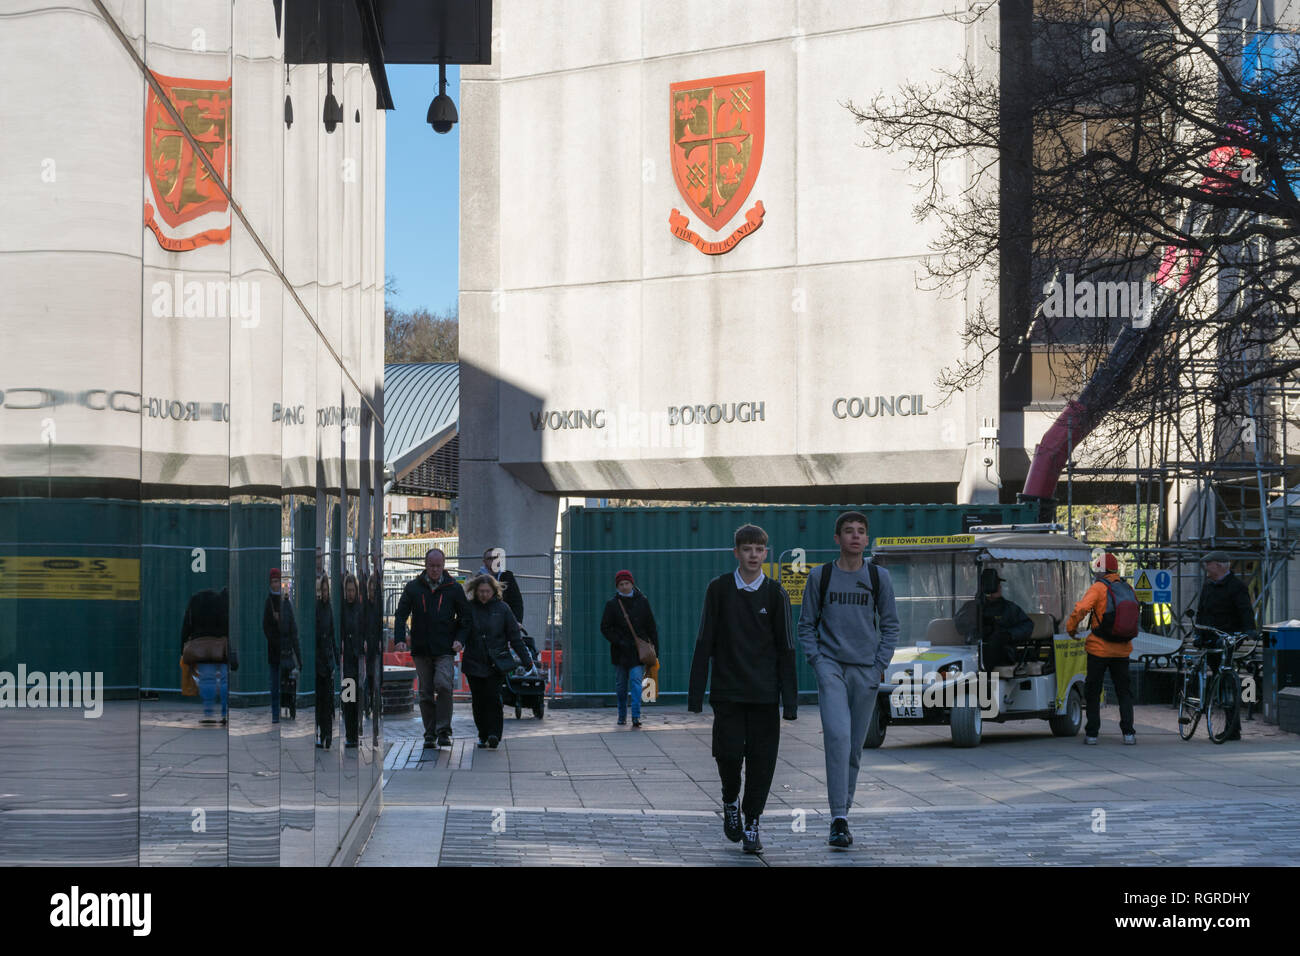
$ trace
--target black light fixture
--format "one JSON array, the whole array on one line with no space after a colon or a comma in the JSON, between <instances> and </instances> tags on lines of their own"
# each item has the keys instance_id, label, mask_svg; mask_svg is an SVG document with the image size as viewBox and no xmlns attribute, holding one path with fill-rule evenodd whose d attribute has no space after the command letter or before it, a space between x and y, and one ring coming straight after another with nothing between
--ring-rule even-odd
<instances>
[{"instance_id":1,"label":"black light fixture","mask_svg":"<svg viewBox=\"0 0 1300 956\"><path fill-rule=\"evenodd\" d=\"M339 123L343 122L343 114L341 104L332 92L332 64L327 63L327 96L324 103L323 114L323 122L327 133L332 133Z\"/></svg>"},{"instance_id":2,"label":"black light fixture","mask_svg":"<svg viewBox=\"0 0 1300 956\"><path fill-rule=\"evenodd\" d=\"M449 133L458 120L458 115L454 102L446 93L446 82L445 62L439 62L439 83L440 93L432 100L427 113L426 120L436 133L442 134Z\"/></svg>"}]
</instances>

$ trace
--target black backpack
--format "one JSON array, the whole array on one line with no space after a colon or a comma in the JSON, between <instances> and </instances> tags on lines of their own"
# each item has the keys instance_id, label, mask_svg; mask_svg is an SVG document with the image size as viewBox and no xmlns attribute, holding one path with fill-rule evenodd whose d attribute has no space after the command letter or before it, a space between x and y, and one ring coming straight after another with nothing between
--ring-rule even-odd
<instances>
[{"instance_id":1,"label":"black backpack","mask_svg":"<svg viewBox=\"0 0 1300 956\"><path fill-rule=\"evenodd\" d=\"M831 567L834 561L828 561L821 566L818 587L819 600L817 617L813 623L815 628L819 627L822 615L825 609L831 575ZM868 562L868 568L871 582L872 602L875 626L878 633L880 625L879 602L879 574L877 566L872 562Z\"/></svg>"}]
</instances>

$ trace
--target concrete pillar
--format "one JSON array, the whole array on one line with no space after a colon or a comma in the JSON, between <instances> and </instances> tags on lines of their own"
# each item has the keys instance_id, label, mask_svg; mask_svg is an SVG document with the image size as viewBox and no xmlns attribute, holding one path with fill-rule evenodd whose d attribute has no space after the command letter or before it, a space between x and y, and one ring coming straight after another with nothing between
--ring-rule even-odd
<instances>
[{"instance_id":1,"label":"concrete pillar","mask_svg":"<svg viewBox=\"0 0 1300 956\"><path fill-rule=\"evenodd\" d=\"M527 555L548 555L553 551L560 500L558 496L537 492L518 480L493 460L468 460L462 457L460 465L459 565L471 572L479 567L483 550L497 545L506 551L508 568L516 574L544 576L550 569L544 559L521 557ZM545 635L549 602L541 599L542 581L532 578L520 583L525 592L525 627L540 645ZM462 392L462 411L467 406Z\"/></svg>"}]
</instances>

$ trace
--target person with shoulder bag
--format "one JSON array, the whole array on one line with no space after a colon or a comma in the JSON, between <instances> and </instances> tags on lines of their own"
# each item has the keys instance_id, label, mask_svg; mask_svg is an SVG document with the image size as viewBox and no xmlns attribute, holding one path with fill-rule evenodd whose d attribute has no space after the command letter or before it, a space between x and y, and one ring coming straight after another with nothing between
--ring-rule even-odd
<instances>
[{"instance_id":1,"label":"person with shoulder bag","mask_svg":"<svg viewBox=\"0 0 1300 956\"><path fill-rule=\"evenodd\" d=\"M611 660L616 672L615 692L618 706L618 725L625 725L630 704L633 729L643 726L640 720L642 683L646 668L657 663L659 644L656 622L648 598L636 587L631 571L621 569L615 576L616 594L606 603L600 627L601 633L611 645Z\"/></svg>"},{"instance_id":2,"label":"person with shoulder bag","mask_svg":"<svg viewBox=\"0 0 1300 956\"><path fill-rule=\"evenodd\" d=\"M500 690L504 677L518 667L533 670L535 662L520 634L519 624L512 611L502 598L504 589L499 580L487 573L474 576L465 586L469 604L469 628L463 651L461 666L470 688L473 717L478 734L478 747L496 749L503 737L504 721Z\"/></svg>"},{"instance_id":3,"label":"person with shoulder bag","mask_svg":"<svg viewBox=\"0 0 1300 956\"><path fill-rule=\"evenodd\" d=\"M1109 672L1118 698L1122 739L1125 745L1135 745L1134 711L1129 669L1133 638L1139 633L1140 607L1132 588L1120 578L1118 560L1114 554L1106 553L1094 559L1091 567L1097 579L1074 607L1066 622L1065 630L1073 638L1085 616L1089 617L1090 631L1085 642L1087 668L1084 687L1086 716L1084 744L1097 745L1100 726L1100 701L1105 673Z\"/></svg>"}]
</instances>

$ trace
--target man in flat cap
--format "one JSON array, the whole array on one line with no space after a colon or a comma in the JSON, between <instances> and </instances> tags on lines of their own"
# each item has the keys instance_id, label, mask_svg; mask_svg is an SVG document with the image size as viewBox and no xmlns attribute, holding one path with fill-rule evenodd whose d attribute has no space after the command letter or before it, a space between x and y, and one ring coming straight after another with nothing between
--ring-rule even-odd
<instances>
[{"instance_id":1,"label":"man in flat cap","mask_svg":"<svg viewBox=\"0 0 1300 956\"><path fill-rule=\"evenodd\" d=\"M1206 579L1198 598L1195 623L1227 632L1254 631L1256 624L1251 598L1246 584L1230 570L1231 557L1222 551L1210 551L1201 560L1206 573ZM1209 653L1206 658L1211 667L1217 672L1222 653ZM1239 712L1227 739L1240 739L1240 719Z\"/></svg>"},{"instance_id":2,"label":"man in flat cap","mask_svg":"<svg viewBox=\"0 0 1300 956\"><path fill-rule=\"evenodd\" d=\"M1033 632L1033 624L1022 608L1003 595L1001 584L1005 581L995 568L984 568L980 576L980 594L978 598L966 602L955 615L954 622L956 628L966 639L968 643L983 643L983 666L988 669L1016 663L1015 645L1028 639Z\"/></svg>"}]
</instances>

